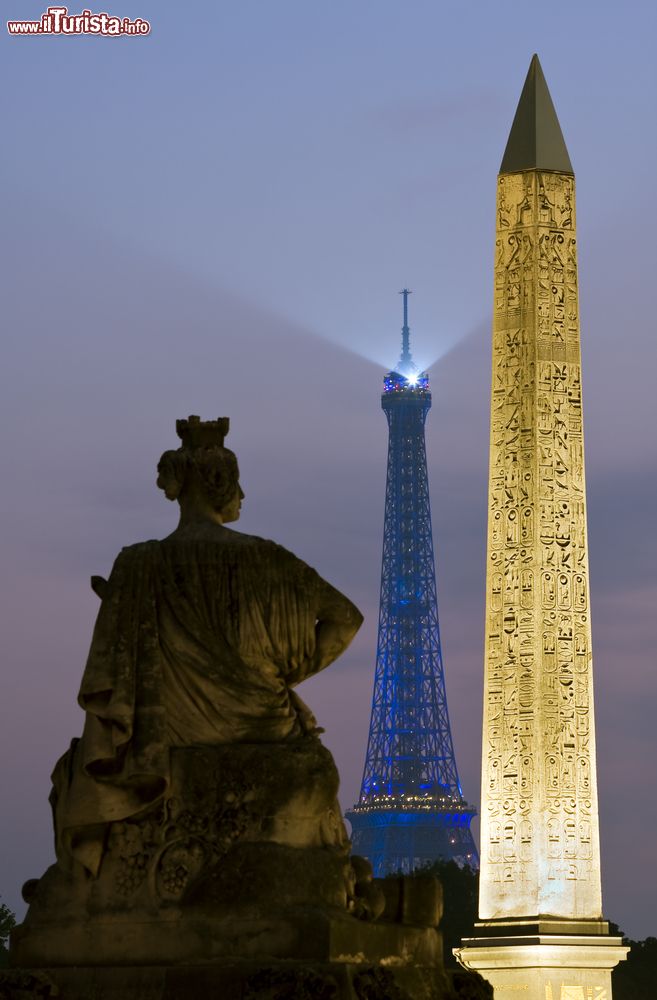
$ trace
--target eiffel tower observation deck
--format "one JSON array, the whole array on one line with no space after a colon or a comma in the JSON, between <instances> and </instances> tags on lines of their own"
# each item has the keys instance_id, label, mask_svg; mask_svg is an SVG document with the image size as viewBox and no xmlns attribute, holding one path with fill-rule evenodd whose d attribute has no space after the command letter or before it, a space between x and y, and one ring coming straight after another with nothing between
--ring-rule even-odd
<instances>
[{"instance_id":1,"label":"eiffel tower observation deck","mask_svg":"<svg viewBox=\"0 0 657 1000\"><path fill-rule=\"evenodd\" d=\"M404 317L401 357L395 369L385 375L381 404L388 420L389 438L379 624L373 699L368 745L359 801L346 815L352 826L353 852L369 858L377 877L399 871L407 873L440 858L478 867L478 853L469 827L476 810L464 800L458 775L449 720L440 642L424 426L432 402L428 374L418 370L411 357L408 318L408 289L403 289Z\"/></svg>"}]
</instances>

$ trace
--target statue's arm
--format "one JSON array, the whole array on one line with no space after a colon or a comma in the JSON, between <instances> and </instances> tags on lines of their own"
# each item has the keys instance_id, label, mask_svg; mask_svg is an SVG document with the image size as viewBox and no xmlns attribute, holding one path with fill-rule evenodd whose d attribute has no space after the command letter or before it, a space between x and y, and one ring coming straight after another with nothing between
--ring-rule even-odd
<instances>
[{"instance_id":1,"label":"statue's arm","mask_svg":"<svg viewBox=\"0 0 657 1000\"><path fill-rule=\"evenodd\" d=\"M357 607L346 597L322 579L319 594L319 601L316 614L314 655L297 669L292 671L286 678L288 684L293 685L308 677L321 671L336 659L348 647L362 623L363 617Z\"/></svg>"}]
</instances>

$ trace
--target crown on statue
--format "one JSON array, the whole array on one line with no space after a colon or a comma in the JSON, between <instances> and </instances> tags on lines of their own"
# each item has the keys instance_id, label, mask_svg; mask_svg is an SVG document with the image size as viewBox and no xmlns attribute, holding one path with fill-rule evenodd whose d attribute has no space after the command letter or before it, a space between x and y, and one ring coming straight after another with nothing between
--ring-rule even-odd
<instances>
[{"instance_id":1,"label":"crown on statue","mask_svg":"<svg viewBox=\"0 0 657 1000\"><path fill-rule=\"evenodd\" d=\"M180 419L176 421L176 432L182 443L182 447L189 450L206 449L223 447L225 437L229 430L229 417L220 417L215 420L207 421L202 421L198 415L191 415L186 419Z\"/></svg>"}]
</instances>

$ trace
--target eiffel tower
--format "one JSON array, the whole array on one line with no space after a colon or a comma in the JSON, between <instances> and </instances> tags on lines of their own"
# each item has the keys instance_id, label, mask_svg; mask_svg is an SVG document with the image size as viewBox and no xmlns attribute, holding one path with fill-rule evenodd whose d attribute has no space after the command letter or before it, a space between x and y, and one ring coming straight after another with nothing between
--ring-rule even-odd
<instances>
[{"instance_id":1,"label":"eiffel tower","mask_svg":"<svg viewBox=\"0 0 657 1000\"><path fill-rule=\"evenodd\" d=\"M376 876L398 871L409 872L439 858L478 868L478 856L470 828L475 809L464 800L458 775L449 721L440 641L424 429L431 402L428 374L418 370L411 357L408 318L408 289L402 290L404 314L401 357L396 368L385 375L381 404L388 420L389 439L378 640L372 710L368 745L359 801L346 815L352 826L353 852L369 858Z\"/></svg>"}]
</instances>

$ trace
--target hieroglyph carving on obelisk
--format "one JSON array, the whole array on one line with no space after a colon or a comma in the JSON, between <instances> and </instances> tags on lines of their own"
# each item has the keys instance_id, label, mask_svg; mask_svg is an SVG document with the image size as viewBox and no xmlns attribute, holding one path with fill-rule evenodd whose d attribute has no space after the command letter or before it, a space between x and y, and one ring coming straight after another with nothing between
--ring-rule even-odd
<instances>
[{"instance_id":1,"label":"hieroglyph carving on obelisk","mask_svg":"<svg viewBox=\"0 0 657 1000\"><path fill-rule=\"evenodd\" d=\"M527 169L527 152L514 150L512 134L498 179L493 339L482 798L480 920L546 914L570 918L601 918L601 902L583 441L574 176L560 133L550 137L550 154L536 150L536 163L548 163L548 169Z\"/></svg>"},{"instance_id":2,"label":"hieroglyph carving on obelisk","mask_svg":"<svg viewBox=\"0 0 657 1000\"><path fill-rule=\"evenodd\" d=\"M611 971L629 950L602 919L586 525L577 272L574 174L538 57L533 56L498 175L491 423L479 915L474 935L454 951L461 965L481 972L500 997L516 990L529 1000L576 997L611 1000Z\"/></svg>"}]
</instances>

